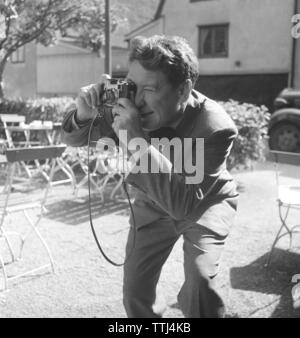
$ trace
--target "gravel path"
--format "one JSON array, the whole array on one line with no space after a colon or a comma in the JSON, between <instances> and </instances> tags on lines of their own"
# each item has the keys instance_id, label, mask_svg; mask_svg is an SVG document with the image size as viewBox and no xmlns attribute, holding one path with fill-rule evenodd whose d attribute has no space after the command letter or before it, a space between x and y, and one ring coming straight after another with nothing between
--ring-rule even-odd
<instances>
[{"instance_id":1,"label":"gravel path","mask_svg":"<svg viewBox=\"0 0 300 338\"><path fill-rule=\"evenodd\" d=\"M87 209L87 195L84 188L76 200L72 194L71 187L66 185L53 188L48 203L48 212L40 225L40 230L48 243L56 263L54 273L49 273L49 269L32 276L23 277L10 282L8 291L0 292L0 317L8 318L15 317L86 317L117 318L126 317L122 303L122 268L113 266L106 262L100 254L94 241L90 227ZM241 194L238 217L227 243L218 282L219 289L227 305L228 316L251 317L300 317L299 309L293 309L291 290L294 285L291 282L292 276L300 272L300 254L299 246L291 252L285 250L287 244L284 239L276 250L273 263L269 269L264 268L264 264L279 223L275 200L276 194L274 183L274 173L270 164L266 163L251 171L239 172L234 174L241 187ZM93 217L96 229L101 235L101 243L114 260L122 261L127 230L128 207L125 202L115 202L107 201L103 206L93 200ZM165 317L180 318L182 315L176 304L176 296L183 279L181 240L179 240L164 267L159 286L159 292L164 295L169 306ZM21 269L30 267L47 260L38 242L32 238L24 247L23 261L7 266L10 275ZM23 231L22 216L13 216L8 227L17 228ZM299 219L299 213L291 216L294 220ZM40 191L34 191L35 198L40 196ZM297 168L291 168L293 174ZM0 274L0 283L4 282Z\"/></svg>"}]
</instances>

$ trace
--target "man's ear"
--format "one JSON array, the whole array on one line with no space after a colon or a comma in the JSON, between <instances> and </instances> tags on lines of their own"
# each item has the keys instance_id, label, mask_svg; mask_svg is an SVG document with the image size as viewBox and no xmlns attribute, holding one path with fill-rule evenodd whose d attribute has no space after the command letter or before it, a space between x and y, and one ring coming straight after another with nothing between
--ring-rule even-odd
<instances>
[{"instance_id":1,"label":"man's ear","mask_svg":"<svg viewBox=\"0 0 300 338\"><path fill-rule=\"evenodd\" d=\"M179 91L180 99L182 103L187 101L191 92L193 87L192 82L190 79L186 79L184 83L180 85Z\"/></svg>"}]
</instances>

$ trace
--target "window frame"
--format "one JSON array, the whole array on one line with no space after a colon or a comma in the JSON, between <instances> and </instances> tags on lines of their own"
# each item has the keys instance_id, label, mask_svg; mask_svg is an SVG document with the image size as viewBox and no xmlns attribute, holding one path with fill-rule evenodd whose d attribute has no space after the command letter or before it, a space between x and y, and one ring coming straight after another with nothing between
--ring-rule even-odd
<instances>
[{"instance_id":1,"label":"window frame","mask_svg":"<svg viewBox=\"0 0 300 338\"><path fill-rule=\"evenodd\" d=\"M219 24L199 25L198 26L198 57L199 59L214 58L228 58L229 56L229 27L230 27L229 23L221 23ZM226 33L225 40L225 54L216 54L215 51L215 42L216 44L215 38L215 34L213 38L212 36L213 46L213 53L211 54L201 54L201 29L213 29L213 33L218 28L223 27L225 30L225 35Z\"/></svg>"},{"instance_id":2,"label":"window frame","mask_svg":"<svg viewBox=\"0 0 300 338\"><path fill-rule=\"evenodd\" d=\"M26 60L25 55L25 45L22 46L17 49L17 50L12 53L11 58L11 63L14 64L21 64L25 63Z\"/></svg>"}]
</instances>

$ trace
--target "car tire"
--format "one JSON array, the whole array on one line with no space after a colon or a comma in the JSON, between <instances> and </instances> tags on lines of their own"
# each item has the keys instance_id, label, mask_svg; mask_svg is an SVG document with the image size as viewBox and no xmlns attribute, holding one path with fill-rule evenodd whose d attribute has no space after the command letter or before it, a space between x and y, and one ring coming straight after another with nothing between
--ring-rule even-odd
<instances>
[{"instance_id":1,"label":"car tire","mask_svg":"<svg viewBox=\"0 0 300 338\"><path fill-rule=\"evenodd\" d=\"M293 152L300 153L300 127L297 126L290 123L281 123L271 129L270 133L269 145L271 150L275 150L289 152Z\"/></svg>"}]
</instances>

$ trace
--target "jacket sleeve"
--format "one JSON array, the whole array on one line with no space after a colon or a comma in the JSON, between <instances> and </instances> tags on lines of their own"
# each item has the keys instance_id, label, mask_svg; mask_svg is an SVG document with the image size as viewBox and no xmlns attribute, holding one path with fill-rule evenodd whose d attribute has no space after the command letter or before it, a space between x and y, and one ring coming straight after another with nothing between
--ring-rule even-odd
<instances>
[{"instance_id":1,"label":"jacket sleeve","mask_svg":"<svg viewBox=\"0 0 300 338\"><path fill-rule=\"evenodd\" d=\"M142 161L144 156L148 156L150 161L158 163L163 163L164 172L159 174L149 173L129 173L126 181L146 193L149 198L174 219L181 220L187 217L192 219L194 213L197 213L197 209L200 205L205 197L210 193L215 185L218 181L222 172L226 171L226 159L230 152L233 141L238 133L234 128L230 128L215 132L204 141L204 173L203 180L196 184L187 184L186 178L186 174L177 173L172 170L172 163L165 157L154 147L150 145L146 153L143 154L140 159ZM192 147L193 159L195 156L195 146Z\"/></svg>"},{"instance_id":2,"label":"jacket sleeve","mask_svg":"<svg viewBox=\"0 0 300 338\"><path fill-rule=\"evenodd\" d=\"M70 146L76 147L80 147L88 145L88 138L92 122L93 124L90 137L90 141L96 141L104 137L109 137L116 141L118 140L113 130L107 123L105 119L97 117L94 122L90 120L85 123L80 127L74 123L74 115L77 110L67 112L62 123L62 142Z\"/></svg>"}]
</instances>

